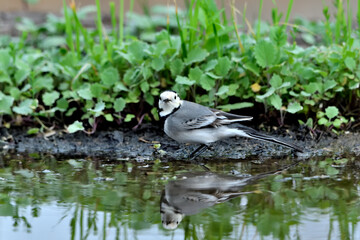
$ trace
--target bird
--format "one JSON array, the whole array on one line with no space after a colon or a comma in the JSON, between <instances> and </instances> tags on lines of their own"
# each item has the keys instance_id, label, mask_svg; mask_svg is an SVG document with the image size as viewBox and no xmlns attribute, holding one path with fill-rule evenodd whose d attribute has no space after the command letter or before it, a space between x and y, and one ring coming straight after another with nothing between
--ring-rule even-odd
<instances>
[{"instance_id":1,"label":"bird","mask_svg":"<svg viewBox=\"0 0 360 240\"><path fill-rule=\"evenodd\" d=\"M187 172L176 177L176 180L172 180L167 183L162 192L160 202L160 208L161 220L164 228L170 230L176 229L185 216L194 215L209 207L231 200L231 199L252 192L243 192L242 189L254 181L251 181L256 177L238 177L230 175L223 175L211 172Z\"/></svg>"},{"instance_id":2,"label":"bird","mask_svg":"<svg viewBox=\"0 0 360 240\"><path fill-rule=\"evenodd\" d=\"M164 124L164 131L169 137L180 143L201 144L198 148L190 154L188 158L192 160L199 156L203 152L214 142L231 137L244 137L279 144L293 149L298 152L303 152L302 148L290 143L280 140L276 138L259 132L249 127L239 124L235 127L230 126L231 124L246 121L250 121L254 117L238 115L207 107L190 101L182 100L176 92L171 90L167 90L160 93L158 105L160 117L165 119Z\"/></svg>"}]
</instances>

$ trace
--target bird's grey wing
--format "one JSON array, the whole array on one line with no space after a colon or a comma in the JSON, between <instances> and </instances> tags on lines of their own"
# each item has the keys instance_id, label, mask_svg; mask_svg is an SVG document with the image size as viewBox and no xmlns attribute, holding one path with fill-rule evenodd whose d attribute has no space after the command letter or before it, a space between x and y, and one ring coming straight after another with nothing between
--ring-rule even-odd
<instances>
[{"instance_id":1,"label":"bird's grey wing","mask_svg":"<svg viewBox=\"0 0 360 240\"><path fill-rule=\"evenodd\" d=\"M184 101L183 102L182 107L176 112L174 114L174 120L178 121L179 124L181 124L182 128L189 129L187 130L193 129L204 128L202 127L212 126L213 124L217 119L218 118L215 113L212 112L209 108L192 102Z\"/></svg>"},{"instance_id":2,"label":"bird's grey wing","mask_svg":"<svg viewBox=\"0 0 360 240\"><path fill-rule=\"evenodd\" d=\"M204 115L204 116L192 118L182 122L183 127L187 129L197 129L209 126L212 126L215 121L217 118L216 116L212 115Z\"/></svg>"}]
</instances>

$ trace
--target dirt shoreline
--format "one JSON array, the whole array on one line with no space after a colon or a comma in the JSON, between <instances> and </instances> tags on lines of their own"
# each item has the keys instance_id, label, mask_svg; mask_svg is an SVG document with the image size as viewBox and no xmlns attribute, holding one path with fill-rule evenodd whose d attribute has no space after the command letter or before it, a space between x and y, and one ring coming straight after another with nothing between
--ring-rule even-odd
<instances>
[{"instance_id":1,"label":"dirt shoreline","mask_svg":"<svg viewBox=\"0 0 360 240\"><path fill-rule=\"evenodd\" d=\"M130 160L145 161L159 159L163 161L182 160L186 160L189 153L198 146L192 145L179 144L167 137L159 126L155 126L148 124L144 124L138 130L124 129L120 129L109 131L99 131L91 135L81 132L70 134L59 132L47 138L42 135L30 136L24 130L0 128L0 149L2 153L9 153L25 154L34 153L55 155L66 158L75 157L101 157L116 160ZM273 144L249 139L239 138L232 138L214 143L209 150L205 151L198 159L207 161L223 159L242 160L256 159L281 158L290 156L304 158L309 158L319 156L339 157L354 156L360 156L360 132L354 132L346 133L336 137L328 135L321 137L319 141L313 140L308 133L302 136L302 140L297 140L300 134L285 130L283 134L270 133L279 138L293 143L304 148L306 153L298 155L294 153L291 149Z\"/></svg>"}]
</instances>

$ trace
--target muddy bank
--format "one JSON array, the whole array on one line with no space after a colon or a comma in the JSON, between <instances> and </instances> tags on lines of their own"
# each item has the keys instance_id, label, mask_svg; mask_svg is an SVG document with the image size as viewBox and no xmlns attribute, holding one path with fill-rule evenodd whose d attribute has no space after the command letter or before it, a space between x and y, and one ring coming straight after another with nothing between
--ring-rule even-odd
<instances>
[{"instance_id":1,"label":"muddy bank","mask_svg":"<svg viewBox=\"0 0 360 240\"><path fill-rule=\"evenodd\" d=\"M68 134L60 132L46 138L42 135L32 136L27 135L25 130L0 128L0 148L2 152L51 154L63 157L101 157L120 160L133 159L140 161L159 159L168 161L185 159L197 146L191 145L179 144L167 137L163 132L162 127L145 124L136 130L126 129L120 129L109 131L99 131L92 135L88 135L82 132L78 132L74 134ZM316 156L336 156L341 157L351 155L360 156L360 133L349 133L338 136L325 135L316 140L313 139L309 133L293 132L286 130L271 133L279 138L293 143L304 148L306 153L299 157L306 158ZM256 159L281 158L292 155L298 157L291 149L273 144L249 139L239 138L233 138L214 143L211 148L203 153L199 158L205 160L211 161L213 159Z\"/></svg>"}]
</instances>

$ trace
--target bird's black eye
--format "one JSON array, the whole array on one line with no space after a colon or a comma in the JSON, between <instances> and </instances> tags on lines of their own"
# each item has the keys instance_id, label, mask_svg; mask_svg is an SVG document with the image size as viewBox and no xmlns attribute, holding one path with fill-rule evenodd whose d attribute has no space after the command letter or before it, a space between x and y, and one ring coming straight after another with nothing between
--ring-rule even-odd
<instances>
[{"instance_id":1,"label":"bird's black eye","mask_svg":"<svg viewBox=\"0 0 360 240\"><path fill-rule=\"evenodd\" d=\"M175 94L174 99L177 99L177 96Z\"/></svg>"}]
</instances>

